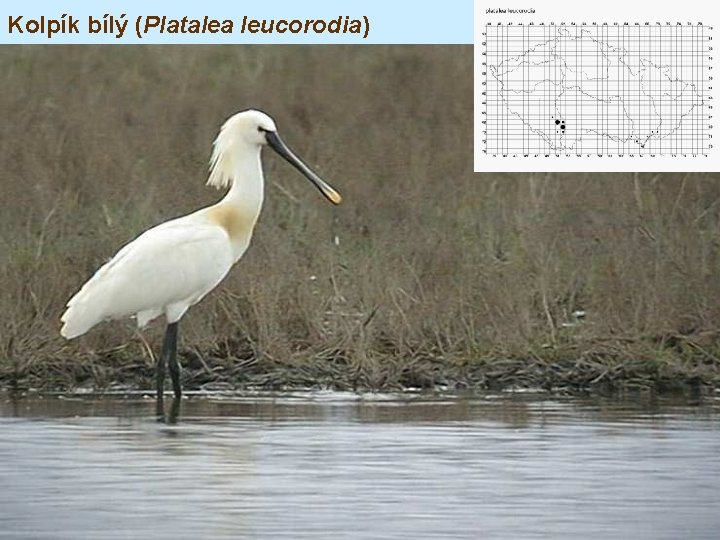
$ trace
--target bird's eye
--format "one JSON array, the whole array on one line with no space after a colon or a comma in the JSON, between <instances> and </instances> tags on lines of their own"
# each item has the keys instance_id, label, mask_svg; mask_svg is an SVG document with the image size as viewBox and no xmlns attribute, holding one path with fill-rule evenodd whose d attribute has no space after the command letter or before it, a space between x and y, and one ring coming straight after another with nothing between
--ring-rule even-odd
<instances>
[{"instance_id":1,"label":"bird's eye","mask_svg":"<svg viewBox=\"0 0 720 540\"><path fill-rule=\"evenodd\" d=\"M260 126L258 126L258 132L263 133L267 132L267 130Z\"/></svg>"}]
</instances>

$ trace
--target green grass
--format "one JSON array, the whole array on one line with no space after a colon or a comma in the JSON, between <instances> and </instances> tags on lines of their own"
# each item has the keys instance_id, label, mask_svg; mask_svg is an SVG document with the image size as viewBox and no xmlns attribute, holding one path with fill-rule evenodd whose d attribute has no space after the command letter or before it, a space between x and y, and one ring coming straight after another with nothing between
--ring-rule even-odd
<instances>
[{"instance_id":1,"label":"green grass","mask_svg":"<svg viewBox=\"0 0 720 540\"><path fill-rule=\"evenodd\" d=\"M269 152L264 159L268 182L266 204L249 251L223 284L184 317L180 334L186 388L219 383L272 386L317 385L345 388L400 388L410 386L532 387L582 389L717 387L720 377L719 314L720 176L712 174L473 174L472 169L472 47L396 47L57 47L5 47L0 50L4 120L0 125L0 188L4 197L0 225L0 381L47 388L120 383L149 388L152 374L151 347L158 347L163 325L157 323L140 336L129 321L103 324L84 337L67 343L57 333L64 302L119 247L148 227L216 200L220 194L204 186L211 143L220 124L232 113L253 106L273 115L285 140L345 196L345 205L332 209L301 176Z\"/></svg>"}]
</instances>

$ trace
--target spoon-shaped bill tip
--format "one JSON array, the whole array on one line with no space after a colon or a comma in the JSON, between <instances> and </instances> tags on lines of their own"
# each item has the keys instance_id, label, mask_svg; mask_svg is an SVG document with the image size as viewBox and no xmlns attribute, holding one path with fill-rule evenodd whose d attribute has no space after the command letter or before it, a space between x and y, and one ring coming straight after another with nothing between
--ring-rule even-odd
<instances>
[{"instance_id":1,"label":"spoon-shaped bill tip","mask_svg":"<svg viewBox=\"0 0 720 540\"><path fill-rule=\"evenodd\" d=\"M336 205L340 205L343 200L341 195L333 188L325 183L324 189L321 189L322 192L326 197L329 201Z\"/></svg>"}]
</instances>

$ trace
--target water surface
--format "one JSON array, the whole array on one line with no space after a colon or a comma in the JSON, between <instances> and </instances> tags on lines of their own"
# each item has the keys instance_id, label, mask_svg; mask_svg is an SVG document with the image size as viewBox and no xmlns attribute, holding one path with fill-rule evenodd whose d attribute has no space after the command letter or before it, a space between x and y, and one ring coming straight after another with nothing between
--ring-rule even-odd
<instances>
[{"instance_id":1,"label":"water surface","mask_svg":"<svg viewBox=\"0 0 720 540\"><path fill-rule=\"evenodd\" d=\"M720 402L711 399L695 405L661 400L628 401L561 399L529 394L483 396L387 395L320 392L314 393L193 396L182 402L180 422L172 426L155 421L153 400L123 396L27 397L16 402L0 395L0 538L181 538L302 539L529 538L719 538L720 530Z\"/></svg>"}]
</instances>

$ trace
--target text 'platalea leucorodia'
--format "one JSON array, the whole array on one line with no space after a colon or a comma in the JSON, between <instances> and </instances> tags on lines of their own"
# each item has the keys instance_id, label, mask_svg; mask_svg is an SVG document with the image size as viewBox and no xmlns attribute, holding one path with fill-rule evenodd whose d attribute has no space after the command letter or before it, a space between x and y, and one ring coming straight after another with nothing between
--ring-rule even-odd
<instances>
[{"instance_id":1,"label":"text 'platalea leucorodia'","mask_svg":"<svg viewBox=\"0 0 720 540\"><path fill-rule=\"evenodd\" d=\"M63 323L61 334L68 339L81 335L103 320L135 316L139 327L164 314L167 321L162 353L157 362L156 388L158 403L162 402L166 362L169 369L176 398L181 397L180 370L176 353L178 323L189 307L198 302L222 280L248 247L264 199L264 182L260 156L262 148L267 144L308 178L330 202L340 204L341 196L295 155L278 135L274 121L263 112L248 110L235 114L226 121L214 143L208 184L220 188L231 186L225 197L216 204L151 228L126 245L108 262L97 271L70 300L61 319Z\"/></svg>"}]
</instances>

